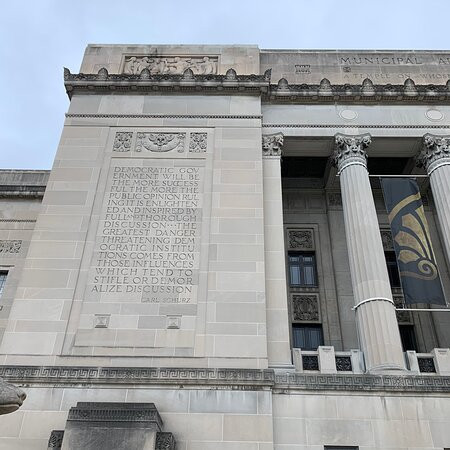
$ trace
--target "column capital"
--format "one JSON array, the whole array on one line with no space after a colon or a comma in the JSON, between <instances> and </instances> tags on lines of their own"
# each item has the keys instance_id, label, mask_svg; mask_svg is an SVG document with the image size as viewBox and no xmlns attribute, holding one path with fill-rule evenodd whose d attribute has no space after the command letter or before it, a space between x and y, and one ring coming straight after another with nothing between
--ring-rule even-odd
<instances>
[{"instance_id":1,"label":"column capital","mask_svg":"<svg viewBox=\"0 0 450 450\"><path fill-rule=\"evenodd\" d=\"M334 164L338 169L338 175L347 167L351 165L361 165L367 168L367 153L365 149L371 144L371 134L353 135L347 135L338 133L334 136L335 142L335 150L332 159Z\"/></svg>"},{"instance_id":2,"label":"column capital","mask_svg":"<svg viewBox=\"0 0 450 450\"><path fill-rule=\"evenodd\" d=\"M262 135L262 144L263 156L282 156L282 149L284 142L284 136L282 132L273 134L266 135Z\"/></svg>"},{"instance_id":3,"label":"column capital","mask_svg":"<svg viewBox=\"0 0 450 450\"><path fill-rule=\"evenodd\" d=\"M443 165L450 165L450 135L443 136L439 136L427 133L423 137L423 148L416 157L416 165L419 167L424 167L429 175L435 170Z\"/></svg>"}]
</instances>

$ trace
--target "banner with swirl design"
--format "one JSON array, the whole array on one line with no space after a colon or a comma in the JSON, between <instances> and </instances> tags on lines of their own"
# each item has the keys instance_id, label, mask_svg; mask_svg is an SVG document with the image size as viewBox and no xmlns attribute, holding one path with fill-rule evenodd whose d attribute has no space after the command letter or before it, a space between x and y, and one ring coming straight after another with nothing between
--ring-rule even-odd
<instances>
[{"instance_id":1,"label":"banner with swirl design","mask_svg":"<svg viewBox=\"0 0 450 450\"><path fill-rule=\"evenodd\" d=\"M405 302L406 304L423 303L445 305L446 303L433 250L427 221L425 216L419 189L415 180L411 178L380 178L386 207L388 214Z\"/></svg>"}]
</instances>

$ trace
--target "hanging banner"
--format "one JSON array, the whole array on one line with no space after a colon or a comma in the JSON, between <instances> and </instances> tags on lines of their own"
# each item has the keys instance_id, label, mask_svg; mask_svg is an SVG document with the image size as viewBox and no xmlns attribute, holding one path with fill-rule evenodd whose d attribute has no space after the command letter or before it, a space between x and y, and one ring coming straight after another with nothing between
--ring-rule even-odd
<instances>
[{"instance_id":1,"label":"hanging banner","mask_svg":"<svg viewBox=\"0 0 450 450\"><path fill-rule=\"evenodd\" d=\"M409 178L380 178L386 207L388 214L404 297L406 304L423 303L445 305L446 303L440 280L432 245L428 225L424 213L420 192L416 180Z\"/></svg>"}]
</instances>

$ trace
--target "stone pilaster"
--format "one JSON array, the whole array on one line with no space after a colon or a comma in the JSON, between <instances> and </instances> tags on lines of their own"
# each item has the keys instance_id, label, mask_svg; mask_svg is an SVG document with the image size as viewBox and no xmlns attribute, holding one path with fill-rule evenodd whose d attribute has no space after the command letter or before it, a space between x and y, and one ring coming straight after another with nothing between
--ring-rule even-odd
<instances>
[{"instance_id":1,"label":"stone pilaster","mask_svg":"<svg viewBox=\"0 0 450 450\"><path fill-rule=\"evenodd\" d=\"M423 138L423 148L416 158L417 166L425 168L430 178L430 183L436 208L445 249L448 264L450 265L450 136L437 136L430 134L426 134Z\"/></svg>"},{"instance_id":2,"label":"stone pilaster","mask_svg":"<svg viewBox=\"0 0 450 450\"><path fill-rule=\"evenodd\" d=\"M366 148L371 144L371 136L367 134L355 136L337 134L335 138L336 148L334 155L334 162L337 166L340 179L346 238L355 304L357 325L361 347L364 353L367 372L375 372L390 370L404 370L404 361L400 337L385 260L379 227L367 169L367 155Z\"/></svg>"},{"instance_id":3,"label":"stone pilaster","mask_svg":"<svg viewBox=\"0 0 450 450\"><path fill-rule=\"evenodd\" d=\"M289 334L290 323L288 311L286 281L284 235L281 175L281 167L280 162L284 137L282 133L262 136L263 162L264 225L265 271L265 278L267 317L267 333L269 366L291 365Z\"/></svg>"}]
</instances>

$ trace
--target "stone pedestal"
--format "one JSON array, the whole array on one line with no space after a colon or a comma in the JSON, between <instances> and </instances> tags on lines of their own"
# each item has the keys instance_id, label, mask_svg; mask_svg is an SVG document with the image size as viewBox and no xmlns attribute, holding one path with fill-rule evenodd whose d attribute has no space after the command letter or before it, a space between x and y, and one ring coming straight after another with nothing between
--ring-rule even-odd
<instances>
[{"instance_id":1,"label":"stone pedestal","mask_svg":"<svg viewBox=\"0 0 450 450\"><path fill-rule=\"evenodd\" d=\"M371 135L349 136L339 134L335 136L336 148L334 160L339 170L345 227L357 322L360 344L364 354L367 372L373 372L391 370L404 370L404 361L399 331L395 312L375 207L367 170L367 154L365 150L371 142Z\"/></svg>"},{"instance_id":2,"label":"stone pedestal","mask_svg":"<svg viewBox=\"0 0 450 450\"><path fill-rule=\"evenodd\" d=\"M448 264L450 265L450 136L437 136L430 134L426 134L423 139L423 148L416 159L417 165L425 168L430 178L430 183L432 191L440 226Z\"/></svg>"},{"instance_id":3,"label":"stone pedestal","mask_svg":"<svg viewBox=\"0 0 450 450\"><path fill-rule=\"evenodd\" d=\"M158 436L162 427L162 420L154 404L150 403L78 403L76 407L70 409L62 442L61 450L155 450L161 441L168 443L164 448L171 449L170 442L174 442L171 433L161 433L165 436Z\"/></svg>"},{"instance_id":4,"label":"stone pedestal","mask_svg":"<svg viewBox=\"0 0 450 450\"><path fill-rule=\"evenodd\" d=\"M280 159L282 154L283 136L280 132L276 134L263 136L263 177L264 199L264 227L265 281L267 316L267 333L269 366L280 366L291 365L291 355L289 339L289 333L290 325L287 300L284 238L282 192Z\"/></svg>"}]
</instances>

